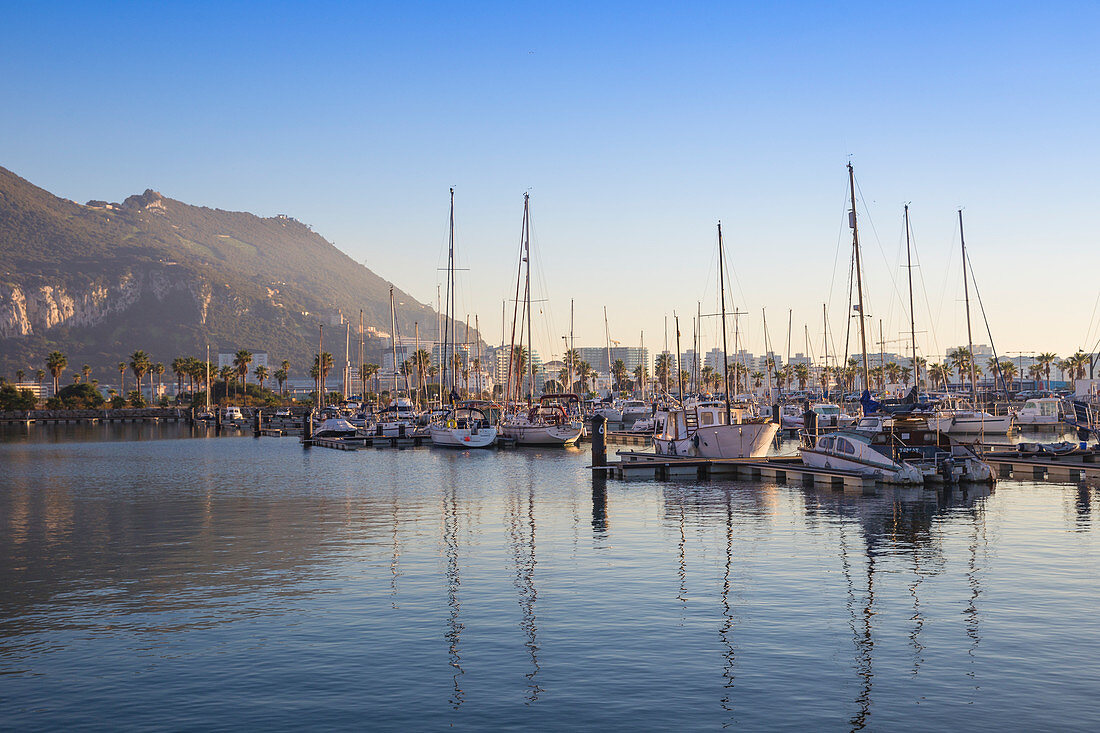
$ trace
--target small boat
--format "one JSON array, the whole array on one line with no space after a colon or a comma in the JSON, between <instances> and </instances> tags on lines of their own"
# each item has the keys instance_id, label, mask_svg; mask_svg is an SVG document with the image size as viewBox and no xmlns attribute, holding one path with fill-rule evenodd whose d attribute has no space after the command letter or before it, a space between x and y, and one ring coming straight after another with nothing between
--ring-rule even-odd
<instances>
[{"instance_id":1,"label":"small boat","mask_svg":"<svg viewBox=\"0 0 1100 733\"><path fill-rule=\"evenodd\" d=\"M753 417L747 406L728 407L730 419L727 424L727 406L721 401L708 401L684 408L673 407L656 412L653 442L656 453L664 455L711 458L735 458L764 457L780 427L772 421Z\"/></svg>"},{"instance_id":2,"label":"small boat","mask_svg":"<svg viewBox=\"0 0 1100 733\"><path fill-rule=\"evenodd\" d=\"M625 400L620 403L620 418L624 425L631 425L637 420L650 417L652 413L650 405L641 400Z\"/></svg>"},{"instance_id":3,"label":"small boat","mask_svg":"<svg viewBox=\"0 0 1100 733\"><path fill-rule=\"evenodd\" d=\"M949 409L947 410L938 410L928 418L928 425L931 430L955 434L979 434L983 433L1005 435L1011 431L1013 420L1012 415L996 416L984 411L969 409Z\"/></svg>"},{"instance_id":4,"label":"small boat","mask_svg":"<svg viewBox=\"0 0 1100 733\"><path fill-rule=\"evenodd\" d=\"M243 421L244 417L239 407L233 406L229 406L224 409L222 417L224 422L234 422Z\"/></svg>"},{"instance_id":5,"label":"small boat","mask_svg":"<svg viewBox=\"0 0 1100 733\"><path fill-rule=\"evenodd\" d=\"M384 437L399 437L405 435L412 435L416 427L417 415L413 403L407 397L398 397L393 403L380 411L371 430L374 435Z\"/></svg>"},{"instance_id":6,"label":"small boat","mask_svg":"<svg viewBox=\"0 0 1100 733\"><path fill-rule=\"evenodd\" d=\"M476 448L490 447L497 441L498 429L492 426L484 411L476 407L460 405L446 414L444 418L432 423L429 428L433 445L443 447Z\"/></svg>"},{"instance_id":7,"label":"small boat","mask_svg":"<svg viewBox=\"0 0 1100 733\"><path fill-rule=\"evenodd\" d=\"M501 434L505 437L516 440L517 445L568 446L575 444L580 438L583 432L583 422L569 414L559 400L563 395L544 395L539 402L528 410L519 412L504 420L501 425ZM575 400L579 405L579 399L574 395L565 395Z\"/></svg>"},{"instance_id":8,"label":"small boat","mask_svg":"<svg viewBox=\"0 0 1100 733\"><path fill-rule=\"evenodd\" d=\"M322 421L318 428L314 431L314 437L323 438L343 438L354 437L356 434L356 427L343 418L335 417L331 417Z\"/></svg>"},{"instance_id":9,"label":"small boat","mask_svg":"<svg viewBox=\"0 0 1100 733\"><path fill-rule=\"evenodd\" d=\"M1057 424L1061 418L1061 407L1062 401L1058 398L1033 398L1027 400L1024 404L1015 414L1015 421L1017 425L1024 426Z\"/></svg>"},{"instance_id":10,"label":"small boat","mask_svg":"<svg viewBox=\"0 0 1100 733\"><path fill-rule=\"evenodd\" d=\"M1051 455L1057 456L1064 455L1070 455L1080 450L1080 444L1066 441L1061 441L1054 443L1025 442L1017 444L1016 448L1018 453L1022 455L1032 455L1036 456Z\"/></svg>"},{"instance_id":11,"label":"small boat","mask_svg":"<svg viewBox=\"0 0 1100 733\"><path fill-rule=\"evenodd\" d=\"M627 432L639 434L653 433L657 421L652 417L645 417L634 421L634 422Z\"/></svg>"},{"instance_id":12,"label":"small boat","mask_svg":"<svg viewBox=\"0 0 1100 733\"><path fill-rule=\"evenodd\" d=\"M816 419L818 427L833 428L838 428L849 427L856 423L858 418L844 412L838 405L831 403L815 403L811 405L811 410L817 415Z\"/></svg>"},{"instance_id":13,"label":"small boat","mask_svg":"<svg viewBox=\"0 0 1100 733\"><path fill-rule=\"evenodd\" d=\"M853 429L844 429L819 439L812 444L804 444L801 449L802 460L808 466L856 471L887 483L920 485L924 483L924 477L920 469L903 461L894 459L872 445L874 435Z\"/></svg>"}]
</instances>

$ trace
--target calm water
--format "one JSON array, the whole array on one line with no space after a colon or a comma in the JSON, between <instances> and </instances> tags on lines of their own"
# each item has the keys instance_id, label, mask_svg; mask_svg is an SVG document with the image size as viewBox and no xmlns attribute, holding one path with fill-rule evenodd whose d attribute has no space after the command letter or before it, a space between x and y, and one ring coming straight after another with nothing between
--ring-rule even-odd
<instances>
[{"instance_id":1,"label":"calm water","mask_svg":"<svg viewBox=\"0 0 1100 733\"><path fill-rule=\"evenodd\" d=\"M610 482L594 495L585 451L452 452L431 450L304 451L295 439L191 438L185 428L168 428L41 428L0 432L0 720L4 729L289 729L303 726L389 730L460 728L629 729L1038 729L1093 729L1100 714L1100 544L1097 488L1001 481L993 492L884 491L874 497L745 482Z\"/></svg>"}]
</instances>

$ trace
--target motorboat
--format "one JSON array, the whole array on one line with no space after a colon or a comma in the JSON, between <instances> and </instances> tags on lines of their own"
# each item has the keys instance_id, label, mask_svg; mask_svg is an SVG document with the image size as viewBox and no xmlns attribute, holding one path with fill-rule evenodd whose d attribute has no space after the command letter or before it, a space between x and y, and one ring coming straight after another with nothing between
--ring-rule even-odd
<instances>
[{"instance_id":1,"label":"motorboat","mask_svg":"<svg viewBox=\"0 0 1100 733\"><path fill-rule=\"evenodd\" d=\"M707 401L684 407L671 407L657 412L654 416L655 423L653 441L655 452L662 455L711 458L735 458L764 457L771 445L779 428L777 424L769 420L753 417L748 406L728 406L722 401ZM727 408L730 418L727 423Z\"/></svg>"},{"instance_id":2,"label":"motorboat","mask_svg":"<svg viewBox=\"0 0 1100 733\"><path fill-rule=\"evenodd\" d=\"M614 402L600 402L592 410L593 414L604 417L607 422L621 423L623 419L623 414L622 410L615 406Z\"/></svg>"},{"instance_id":3,"label":"motorboat","mask_svg":"<svg viewBox=\"0 0 1100 733\"><path fill-rule=\"evenodd\" d=\"M969 409L947 409L937 411L927 419L929 428L935 431L957 434L1000 434L1007 435L1011 430L1013 423L1013 415L996 416L984 411Z\"/></svg>"},{"instance_id":4,"label":"motorboat","mask_svg":"<svg viewBox=\"0 0 1100 733\"><path fill-rule=\"evenodd\" d=\"M823 403L811 403L811 409L816 415L816 420L818 427L829 428L838 428L849 427L856 423L858 418L843 411L840 406L832 403Z\"/></svg>"},{"instance_id":5,"label":"motorboat","mask_svg":"<svg viewBox=\"0 0 1100 733\"><path fill-rule=\"evenodd\" d=\"M1061 419L1061 398L1033 398L1027 400L1021 408L1015 414L1015 423L1021 426L1050 425L1057 424Z\"/></svg>"},{"instance_id":6,"label":"motorboat","mask_svg":"<svg viewBox=\"0 0 1100 733\"><path fill-rule=\"evenodd\" d=\"M850 445L856 449L857 457L853 457L844 444L827 439L831 436L818 437L804 434L802 452L804 462L812 466L838 468L848 468L866 473L875 473L888 468L880 480L897 483L915 483L909 479L911 473L903 468L915 469L925 482L990 482L994 478L992 470L977 454L972 446L957 440L944 432L931 429L922 415L888 414L863 416L853 427L842 429L833 435L847 438ZM886 464L866 452L869 447L891 463Z\"/></svg>"},{"instance_id":7,"label":"motorboat","mask_svg":"<svg viewBox=\"0 0 1100 733\"><path fill-rule=\"evenodd\" d=\"M222 416L223 422L236 422L243 421L244 417L240 408L235 406L229 406L224 409Z\"/></svg>"},{"instance_id":8,"label":"motorboat","mask_svg":"<svg viewBox=\"0 0 1100 733\"><path fill-rule=\"evenodd\" d=\"M903 461L896 460L873 445L873 435L852 429L845 429L820 438L810 444L804 444L801 449L802 460L809 467L849 470L872 476L881 481L888 483L920 485L924 483L924 477L920 469Z\"/></svg>"},{"instance_id":9,"label":"motorboat","mask_svg":"<svg viewBox=\"0 0 1100 733\"><path fill-rule=\"evenodd\" d=\"M568 446L575 444L580 438L583 432L583 424L580 418L570 415L560 400L571 398L579 404L579 399L574 395L544 395L537 404L524 411L520 411L503 420L501 424L501 435L514 440L519 445Z\"/></svg>"},{"instance_id":10,"label":"motorboat","mask_svg":"<svg viewBox=\"0 0 1100 733\"><path fill-rule=\"evenodd\" d=\"M625 400L620 403L619 409L620 411L620 420L625 425L631 425L637 420L650 417L652 413L651 406L642 400Z\"/></svg>"},{"instance_id":11,"label":"motorboat","mask_svg":"<svg viewBox=\"0 0 1100 733\"><path fill-rule=\"evenodd\" d=\"M330 417L323 420L313 434L316 438L347 438L356 436L356 427L345 419L338 417Z\"/></svg>"},{"instance_id":12,"label":"motorboat","mask_svg":"<svg viewBox=\"0 0 1100 733\"><path fill-rule=\"evenodd\" d=\"M498 429L492 425L485 412L477 407L460 405L447 413L444 417L432 423L429 427L432 444L436 446L464 448L482 448L492 446L497 441Z\"/></svg>"},{"instance_id":13,"label":"motorboat","mask_svg":"<svg viewBox=\"0 0 1100 733\"><path fill-rule=\"evenodd\" d=\"M655 428L656 420L652 417L645 417L634 421L634 422L627 432L638 434L652 434Z\"/></svg>"}]
</instances>

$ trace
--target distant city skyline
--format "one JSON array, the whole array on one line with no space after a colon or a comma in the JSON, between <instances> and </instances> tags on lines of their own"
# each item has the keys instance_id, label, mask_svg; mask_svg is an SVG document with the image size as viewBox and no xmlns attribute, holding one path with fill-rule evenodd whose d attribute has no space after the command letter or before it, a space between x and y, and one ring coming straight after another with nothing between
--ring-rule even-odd
<instances>
[{"instance_id":1,"label":"distant city skyline","mask_svg":"<svg viewBox=\"0 0 1100 733\"><path fill-rule=\"evenodd\" d=\"M560 359L574 301L576 342L645 346L651 355L674 345L673 313L680 315L681 352L691 347L692 314L703 312L701 352L719 346L715 224L721 218L731 275L726 307L743 311L736 325L740 349L786 354L789 328L792 351L820 354L826 305L832 352L842 353L848 307L847 161L855 166L864 257L869 349L907 353L909 321L902 206L911 203L918 350L931 358L966 340L957 210L961 206L976 285L970 289L973 341L994 342L999 355L1097 350L1100 339L1100 238L1093 223L1100 153L1094 139L1100 103L1095 75L1100 5L1081 3L1033 6L926 4L917 8L854 2L845 6L609 5L587 8L314 5L268 12L258 5L150 7L139 13L108 5L8 7L0 93L13 102L0 120L0 164L52 192L79 201L117 201L150 187L188 203L297 218L382 276L434 307L446 245L448 188L456 187L459 319L478 314L485 339L493 344L509 325L517 256L523 192L530 190L535 273L535 349Z\"/></svg>"}]
</instances>

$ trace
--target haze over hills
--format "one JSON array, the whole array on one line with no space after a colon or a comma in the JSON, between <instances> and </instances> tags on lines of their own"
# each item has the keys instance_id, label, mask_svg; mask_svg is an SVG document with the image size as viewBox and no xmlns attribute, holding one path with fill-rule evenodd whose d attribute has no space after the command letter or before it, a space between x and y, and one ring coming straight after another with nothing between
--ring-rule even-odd
<instances>
[{"instance_id":1,"label":"haze over hills","mask_svg":"<svg viewBox=\"0 0 1100 733\"><path fill-rule=\"evenodd\" d=\"M110 378L97 370L114 369L118 362L138 348L165 364L181 354L202 357L208 341L212 352L241 349L267 352L272 360L290 359L292 376L303 376L316 353L318 321L330 325L341 311L355 323L362 308L366 325L390 332L389 283L349 257L304 224L284 215L270 218L185 204L149 189L118 204L92 200L84 205L61 199L0 167L0 373L10 378L15 368L33 372L53 348L64 352L72 365L91 364L102 382ZM411 335L418 320L425 335L435 333L436 311L395 288L400 334ZM343 356L343 329L326 328L325 350ZM374 362L381 344L374 340L367 353Z\"/></svg>"}]
</instances>

